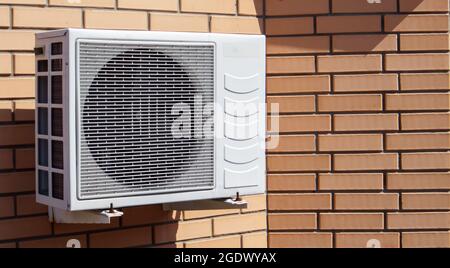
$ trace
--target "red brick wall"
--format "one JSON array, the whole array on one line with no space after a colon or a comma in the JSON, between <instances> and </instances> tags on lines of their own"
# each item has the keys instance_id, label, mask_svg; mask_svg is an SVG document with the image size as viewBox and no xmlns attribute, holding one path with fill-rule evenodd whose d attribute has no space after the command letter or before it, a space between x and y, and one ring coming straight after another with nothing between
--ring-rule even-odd
<instances>
[{"instance_id":1,"label":"red brick wall","mask_svg":"<svg viewBox=\"0 0 450 268\"><path fill-rule=\"evenodd\" d=\"M383 247L450 247L450 207L450 165L449 69L448 0L382 0L380 4L370 4L365 0L265 0L265 24L268 37L268 103L280 103L280 147L269 150L268 163L268 222L270 247L366 247L369 240L378 239Z\"/></svg>"},{"instance_id":2,"label":"red brick wall","mask_svg":"<svg viewBox=\"0 0 450 268\"><path fill-rule=\"evenodd\" d=\"M146 0L84 0L76 1L58 0L0 0L0 247L65 247L68 239L78 239L83 247L261 247L267 246L266 223L266 195L245 198L250 202L248 209L189 211L163 211L160 205L124 209L125 217L116 219L109 225L83 225L49 224L46 207L34 202L34 57L32 53L34 46L34 33L43 30L71 27L114 29L221 32L261 33L262 21L255 17L262 8L262 1L244 0Z\"/></svg>"}]
</instances>

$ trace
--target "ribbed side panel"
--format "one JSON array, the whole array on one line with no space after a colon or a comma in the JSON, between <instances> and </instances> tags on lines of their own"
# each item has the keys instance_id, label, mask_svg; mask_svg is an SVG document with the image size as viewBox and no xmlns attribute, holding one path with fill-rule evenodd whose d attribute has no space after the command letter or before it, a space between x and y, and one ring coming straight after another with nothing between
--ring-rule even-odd
<instances>
[{"instance_id":1,"label":"ribbed side panel","mask_svg":"<svg viewBox=\"0 0 450 268\"><path fill-rule=\"evenodd\" d=\"M203 106L214 102L214 45L133 44L99 43L82 42L79 47L80 77L79 94L79 115L80 119L79 134L79 194L82 199L86 199L206 189L214 188L214 141L211 133L204 133L203 123L212 115L203 115ZM173 123L180 120L180 113L172 111L174 107L190 107L183 115L187 120L182 121L185 130L187 125L188 135L183 137L174 136L172 131Z\"/></svg>"}]
</instances>

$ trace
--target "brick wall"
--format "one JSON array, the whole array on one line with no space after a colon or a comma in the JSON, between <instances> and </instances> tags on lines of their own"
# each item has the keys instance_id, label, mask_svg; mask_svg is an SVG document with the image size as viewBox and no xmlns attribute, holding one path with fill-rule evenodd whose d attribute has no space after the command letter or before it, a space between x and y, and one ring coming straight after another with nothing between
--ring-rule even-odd
<instances>
[{"instance_id":1,"label":"brick wall","mask_svg":"<svg viewBox=\"0 0 450 268\"><path fill-rule=\"evenodd\" d=\"M35 203L34 198L34 59L32 51L34 47L34 33L45 30L69 27L88 28L178 31L257 33L262 32L262 1L244 0L74 0L0 0L0 247L65 247L68 239L78 239L83 247L137 247L146 246L169 247L266 247L266 199L265 195L246 198L250 203L248 209L191 211L163 211L161 206L151 206L128 208L124 210L125 216L109 225L75 225L49 224L46 207Z\"/></svg>"},{"instance_id":2,"label":"brick wall","mask_svg":"<svg viewBox=\"0 0 450 268\"><path fill-rule=\"evenodd\" d=\"M268 152L268 209L269 247L365 247L370 239L378 239L383 247L450 247L450 207L450 162L449 69L448 0L382 0L380 4L370 4L365 0L265 0L265 25L268 38L268 102L280 102L280 146Z\"/></svg>"}]
</instances>

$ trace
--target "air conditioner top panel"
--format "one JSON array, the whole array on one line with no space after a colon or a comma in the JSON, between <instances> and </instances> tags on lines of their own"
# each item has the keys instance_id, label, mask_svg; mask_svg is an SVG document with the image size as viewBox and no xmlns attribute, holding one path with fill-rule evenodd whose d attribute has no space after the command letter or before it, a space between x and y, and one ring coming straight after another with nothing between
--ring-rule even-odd
<instances>
[{"instance_id":1,"label":"air conditioner top panel","mask_svg":"<svg viewBox=\"0 0 450 268\"><path fill-rule=\"evenodd\" d=\"M173 32L151 31L140 31L118 30L108 30L84 29L66 28L68 29L49 31L36 34L36 38L41 39L52 38L69 34L78 37L101 39L103 38L112 39L145 40L154 39L160 41L163 39L175 41L177 40L182 41L186 40L191 41L201 40L204 41L212 40L218 38L235 38L239 39L252 38L250 39L260 38L265 39L264 35L231 34L215 33L205 33L183 32Z\"/></svg>"}]
</instances>

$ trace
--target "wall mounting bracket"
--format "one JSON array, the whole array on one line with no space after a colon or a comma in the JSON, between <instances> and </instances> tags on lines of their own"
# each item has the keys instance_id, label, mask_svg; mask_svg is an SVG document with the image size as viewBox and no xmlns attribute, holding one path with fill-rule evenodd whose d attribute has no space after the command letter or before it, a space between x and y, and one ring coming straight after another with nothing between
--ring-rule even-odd
<instances>
[{"instance_id":1,"label":"wall mounting bracket","mask_svg":"<svg viewBox=\"0 0 450 268\"><path fill-rule=\"evenodd\" d=\"M102 211L98 211L94 210L90 211L68 211L52 207L48 207L48 213L50 222L58 223L71 224L110 224L112 218L119 217L123 216L123 212L114 209L112 210L110 209Z\"/></svg>"}]
</instances>

